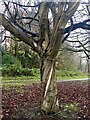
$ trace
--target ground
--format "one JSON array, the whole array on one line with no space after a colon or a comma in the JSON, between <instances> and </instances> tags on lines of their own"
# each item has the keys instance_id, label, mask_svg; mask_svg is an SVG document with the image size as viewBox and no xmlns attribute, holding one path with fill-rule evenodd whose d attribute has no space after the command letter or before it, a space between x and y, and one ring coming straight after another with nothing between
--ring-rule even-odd
<instances>
[{"instance_id":1,"label":"ground","mask_svg":"<svg viewBox=\"0 0 90 120\"><path fill-rule=\"evenodd\" d=\"M59 82L57 83L58 91L58 95L60 106L60 112L53 115L53 114L46 115L42 112L40 110L40 105L42 101L41 92L41 87L39 83L37 84L27 85L8 87L3 87L2 94L2 102L3 118L2 120L39 120L90 120L89 107L89 86L88 81L82 81L84 82L79 81L75 81L73 82Z\"/></svg>"}]
</instances>

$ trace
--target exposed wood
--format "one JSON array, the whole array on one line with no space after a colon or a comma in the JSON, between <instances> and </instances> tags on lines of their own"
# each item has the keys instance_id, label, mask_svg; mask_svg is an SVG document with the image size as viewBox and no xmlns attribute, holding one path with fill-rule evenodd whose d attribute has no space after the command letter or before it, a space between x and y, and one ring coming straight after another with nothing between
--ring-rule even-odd
<instances>
[{"instance_id":1,"label":"exposed wood","mask_svg":"<svg viewBox=\"0 0 90 120\"><path fill-rule=\"evenodd\" d=\"M46 59L42 62L45 64L42 65L43 69L42 74L42 88L44 88L43 91L44 89L43 94L43 99L44 99L42 104L41 109L42 110L47 113L54 113L59 111L59 105L57 95L57 88L56 84L55 71L55 61L50 60Z\"/></svg>"}]
</instances>

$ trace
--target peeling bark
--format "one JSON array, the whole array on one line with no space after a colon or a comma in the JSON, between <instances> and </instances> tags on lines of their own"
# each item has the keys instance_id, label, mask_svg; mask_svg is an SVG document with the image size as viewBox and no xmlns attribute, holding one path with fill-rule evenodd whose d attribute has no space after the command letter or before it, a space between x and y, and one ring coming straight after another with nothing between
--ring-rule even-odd
<instances>
[{"instance_id":1,"label":"peeling bark","mask_svg":"<svg viewBox=\"0 0 90 120\"><path fill-rule=\"evenodd\" d=\"M41 107L41 111L42 110L46 113L55 113L59 111L59 105L57 95L57 88L55 76L55 61L54 60L44 59L46 60L42 61L43 64L41 66L42 77L41 78L42 83L43 95L43 102Z\"/></svg>"}]
</instances>

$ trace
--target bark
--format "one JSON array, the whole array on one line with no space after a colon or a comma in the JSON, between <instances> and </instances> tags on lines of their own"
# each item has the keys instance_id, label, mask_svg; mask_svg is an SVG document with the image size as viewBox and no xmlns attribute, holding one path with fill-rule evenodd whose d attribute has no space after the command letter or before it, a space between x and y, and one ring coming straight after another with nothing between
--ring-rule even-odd
<instances>
[{"instance_id":1,"label":"bark","mask_svg":"<svg viewBox=\"0 0 90 120\"><path fill-rule=\"evenodd\" d=\"M41 73L42 77L41 75L42 88L43 92L42 90L43 94L43 102L41 107L41 111L42 109L46 114L49 113L55 113L59 111L59 105L57 95L57 88L55 76L55 62L54 60L46 59L41 61L42 62L41 67Z\"/></svg>"},{"instance_id":2,"label":"bark","mask_svg":"<svg viewBox=\"0 0 90 120\"><path fill-rule=\"evenodd\" d=\"M14 41L10 40L10 53L13 54L13 42Z\"/></svg>"},{"instance_id":3,"label":"bark","mask_svg":"<svg viewBox=\"0 0 90 120\"><path fill-rule=\"evenodd\" d=\"M15 54L16 58L18 54L18 43L19 42L15 41Z\"/></svg>"}]
</instances>

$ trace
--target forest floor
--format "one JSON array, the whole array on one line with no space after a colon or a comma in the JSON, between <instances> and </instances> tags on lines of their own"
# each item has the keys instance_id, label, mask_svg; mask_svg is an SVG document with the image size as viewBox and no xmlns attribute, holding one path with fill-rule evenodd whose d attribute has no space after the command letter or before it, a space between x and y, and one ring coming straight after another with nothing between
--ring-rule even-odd
<instances>
[{"instance_id":1,"label":"forest floor","mask_svg":"<svg viewBox=\"0 0 90 120\"><path fill-rule=\"evenodd\" d=\"M58 97L60 105L60 112L53 114L45 115L43 112L42 115L40 109L40 105L42 102L41 87L39 83L38 84L33 83L31 86L30 84L19 86L12 86L6 87L8 86L3 87L2 92L2 106L3 116L2 120L90 120L90 103L89 98L90 92L89 81L71 81L65 82L59 82L57 83L58 91Z\"/></svg>"}]
</instances>

